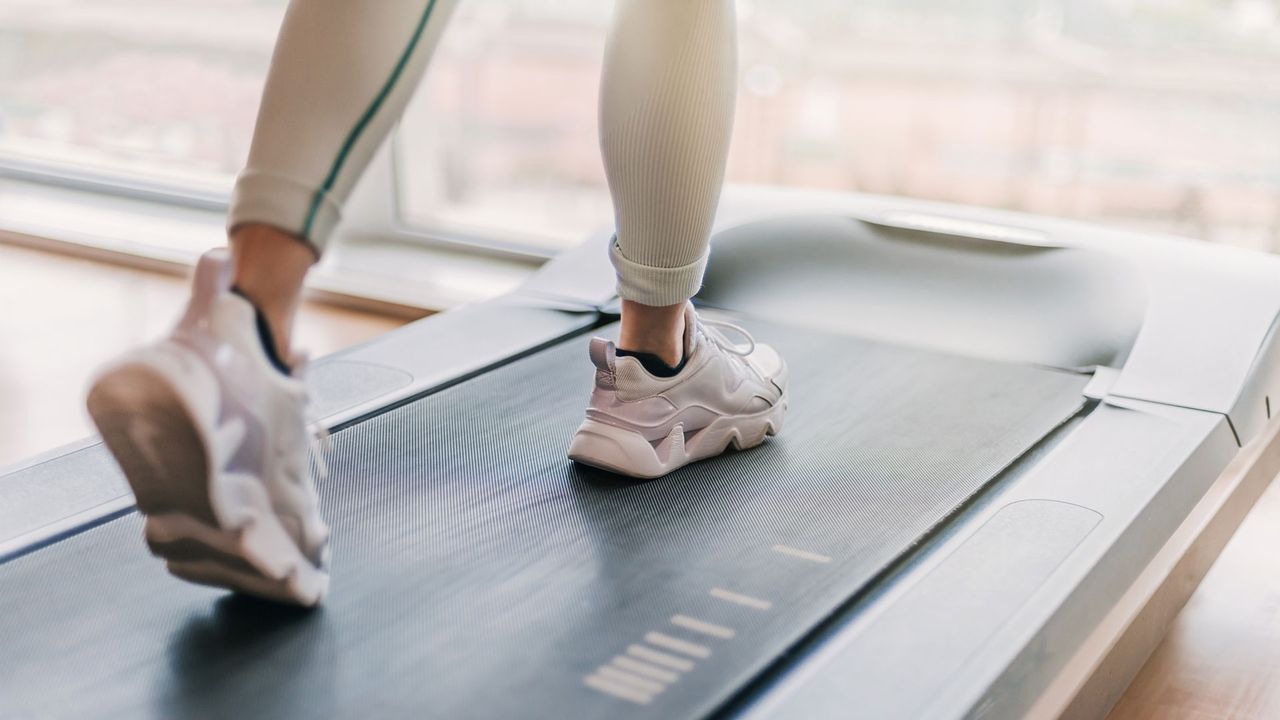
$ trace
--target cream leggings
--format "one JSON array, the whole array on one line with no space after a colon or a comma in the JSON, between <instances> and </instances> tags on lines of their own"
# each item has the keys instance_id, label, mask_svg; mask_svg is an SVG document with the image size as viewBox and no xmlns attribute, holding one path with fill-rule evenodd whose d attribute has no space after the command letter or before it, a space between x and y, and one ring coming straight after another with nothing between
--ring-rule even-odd
<instances>
[{"instance_id":1,"label":"cream leggings","mask_svg":"<svg viewBox=\"0 0 1280 720\"><path fill-rule=\"evenodd\" d=\"M733 0L618 0L606 51L600 97L600 143L615 212L617 240L610 249L621 297L648 305L672 305L693 296L699 288L707 259L709 234L723 179L735 99L736 49ZM445 28L457 0L292 0L281 28L267 80L247 166L235 185L229 227L260 222L296 235L322 252L353 186L407 104Z\"/></svg>"}]
</instances>

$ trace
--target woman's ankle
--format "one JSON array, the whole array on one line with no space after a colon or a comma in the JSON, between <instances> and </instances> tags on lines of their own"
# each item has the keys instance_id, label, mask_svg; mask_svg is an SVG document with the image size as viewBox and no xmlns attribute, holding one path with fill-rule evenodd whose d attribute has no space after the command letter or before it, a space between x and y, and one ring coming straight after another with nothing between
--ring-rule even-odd
<instances>
[{"instance_id":1,"label":"woman's ankle","mask_svg":"<svg viewBox=\"0 0 1280 720\"><path fill-rule=\"evenodd\" d=\"M310 268L318 259L314 250L304 241L290 234L267 225L249 224L238 227L231 233L230 241L234 263L233 286L261 312L270 327L276 348L284 358L289 356L293 321L299 305L304 281Z\"/></svg>"},{"instance_id":2,"label":"woman's ankle","mask_svg":"<svg viewBox=\"0 0 1280 720\"><path fill-rule=\"evenodd\" d=\"M623 299L622 304L622 317L618 347L628 351L655 355L668 365L673 367L678 366L683 358L684 350L685 312L687 302L666 306L650 306Z\"/></svg>"}]
</instances>

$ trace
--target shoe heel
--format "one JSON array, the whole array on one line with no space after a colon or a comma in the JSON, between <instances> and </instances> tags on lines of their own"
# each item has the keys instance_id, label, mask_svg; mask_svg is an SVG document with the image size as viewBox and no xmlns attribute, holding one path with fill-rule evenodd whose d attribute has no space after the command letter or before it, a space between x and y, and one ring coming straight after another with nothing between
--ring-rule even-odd
<instances>
[{"instance_id":1,"label":"shoe heel","mask_svg":"<svg viewBox=\"0 0 1280 720\"><path fill-rule=\"evenodd\" d=\"M207 481L210 471L206 446L201 430L166 377L145 365L139 363L120 366L106 373L93 384L86 402L90 416L133 491L139 510L146 514L182 512L210 525L218 523L208 497Z\"/></svg>"},{"instance_id":2,"label":"shoe heel","mask_svg":"<svg viewBox=\"0 0 1280 720\"><path fill-rule=\"evenodd\" d=\"M650 479L659 477L684 464L683 432L679 425L656 447L636 432L588 419L584 421L575 434L569 449L569 458L580 463L636 478ZM659 455L659 449L666 451L668 460L664 462Z\"/></svg>"}]
</instances>

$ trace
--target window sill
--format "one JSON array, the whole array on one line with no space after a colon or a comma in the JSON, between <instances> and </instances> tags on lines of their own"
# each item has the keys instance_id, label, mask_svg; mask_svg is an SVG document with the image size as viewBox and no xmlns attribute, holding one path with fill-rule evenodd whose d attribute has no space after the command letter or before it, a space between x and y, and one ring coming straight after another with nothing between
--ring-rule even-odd
<instances>
[{"instance_id":1,"label":"window sill","mask_svg":"<svg viewBox=\"0 0 1280 720\"><path fill-rule=\"evenodd\" d=\"M187 274L203 251L225 243L224 214L216 210L178 206L150 200L113 196L3 177L0 183L0 241L90 259L174 274ZM308 296L321 302L399 317L417 317L463 304L480 301L512 290L537 269L538 263L523 259L502 257L446 243L436 248L427 240L420 242L341 230L331 249L308 279Z\"/></svg>"}]
</instances>

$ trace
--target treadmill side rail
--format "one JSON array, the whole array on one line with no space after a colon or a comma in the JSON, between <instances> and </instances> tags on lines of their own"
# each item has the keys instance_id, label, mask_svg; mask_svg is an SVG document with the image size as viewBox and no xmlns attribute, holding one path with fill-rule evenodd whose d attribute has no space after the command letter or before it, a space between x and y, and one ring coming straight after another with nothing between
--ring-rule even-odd
<instances>
[{"instance_id":1,"label":"treadmill side rail","mask_svg":"<svg viewBox=\"0 0 1280 720\"><path fill-rule=\"evenodd\" d=\"M572 312L547 308L535 300L513 295L427 317L357 346L315 361L308 370L307 380L322 423L331 430L377 413L588 329L598 321L596 312ZM96 439L85 439L46 454L0 476L0 563L120 515L133 507L133 498L116 465Z\"/></svg>"},{"instance_id":2,"label":"treadmill side rail","mask_svg":"<svg viewBox=\"0 0 1280 720\"><path fill-rule=\"evenodd\" d=\"M1053 684L1045 691L1029 713L1030 717L1059 717L1070 720L1104 717L1121 697L1247 515L1280 470L1280 422L1274 422L1233 460L1202 500L1084 643Z\"/></svg>"},{"instance_id":3,"label":"treadmill side rail","mask_svg":"<svg viewBox=\"0 0 1280 720\"><path fill-rule=\"evenodd\" d=\"M955 534L896 579L882 596L854 609L818 645L741 709L745 717L841 717L849 707L876 718L1021 718L1074 655L1085 638L1193 508L1235 451L1234 439L1221 415L1135 402L1133 409L1101 405L1042 459L1006 484L976 516L962 521ZM1028 547L1027 522L1039 514L1049 537L1034 540L1043 546ZM1051 510L1059 504L1079 511Z\"/></svg>"}]
</instances>

